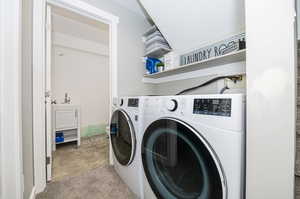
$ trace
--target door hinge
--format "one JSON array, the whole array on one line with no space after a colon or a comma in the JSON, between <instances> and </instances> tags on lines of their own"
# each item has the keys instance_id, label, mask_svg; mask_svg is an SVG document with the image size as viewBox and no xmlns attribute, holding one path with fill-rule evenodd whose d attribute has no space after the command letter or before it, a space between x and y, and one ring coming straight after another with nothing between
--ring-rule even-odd
<instances>
[{"instance_id":1,"label":"door hinge","mask_svg":"<svg viewBox=\"0 0 300 199\"><path fill-rule=\"evenodd\" d=\"M46 99L47 98L50 97L51 93L50 91L46 91L45 94Z\"/></svg>"},{"instance_id":2,"label":"door hinge","mask_svg":"<svg viewBox=\"0 0 300 199\"><path fill-rule=\"evenodd\" d=\"M46 159L46 165L49 165L50 164L50 160L51 160L49 156L47 156Z\"/></svg>"},{"instance_id":3,"label":"door hinge","mask_svg":"<svg viewBox=\"0 0 300 199\"><path fill-rule=\"evenodd\" d=\"M22 172L21 177L21 192L24 193L25 188L25 184L24 179L25 181L24 175Z\"/></svg>"}]
</instances>

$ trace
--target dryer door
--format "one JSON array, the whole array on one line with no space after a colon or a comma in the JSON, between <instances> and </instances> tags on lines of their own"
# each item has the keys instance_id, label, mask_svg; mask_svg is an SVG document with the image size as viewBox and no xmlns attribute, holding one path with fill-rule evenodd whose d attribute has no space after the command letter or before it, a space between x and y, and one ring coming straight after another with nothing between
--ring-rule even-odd
<instances>
[{"instance_id":1,"label":"dryer door","mask_svg":"<svg viewBox=\"0 0 300 199\"><path fill-rule=\"evenodd\" d=\"M147 129L144 135L142 145L142 159L145 174L150 185L157 198L164 199L225 199L227 195L225 179L219 162L215 154L202 136L188 125L181 121L170 118L165 118L153 122Z\"/></svg>"},{"instance_id":2,"label":"dryer door","mask_svg":"<svg viewBox=\"0 0 300 199\"><path fill-rule=\"evenodd\" d=\"M129 165L132 161L134 157L135 153L136 143L135 132L131 121L129 116L128 115L124 110L119 109L115 111L112 115L110 127L110 137L112 146L114 153L114 154L118 162L123 165Z\"/></svg>"}]
</instances>

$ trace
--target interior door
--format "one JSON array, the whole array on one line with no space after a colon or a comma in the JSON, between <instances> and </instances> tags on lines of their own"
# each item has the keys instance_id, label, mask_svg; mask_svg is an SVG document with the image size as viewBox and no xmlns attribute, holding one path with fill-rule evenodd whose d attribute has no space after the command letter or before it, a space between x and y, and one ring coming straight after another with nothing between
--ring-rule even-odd
<instances>
[{"instance_id":1,"label":"interior door","mask_svg":"<svg viewBox=\"0 0 300 199\"><path fill-rule=\"evenodd\" d=\"M52 51L51 44L51 33L52 31L51 26L52 28L51 19L51 8L48 4L47 6L46 13L46 65L45 76L46 74L45 81L45 102L46 118L45 116L46 122L46 173L47 181L50 181L52 177L51 168L52 170L52 132L51 111L51 49Z\"/></svg>"}]
</instances>

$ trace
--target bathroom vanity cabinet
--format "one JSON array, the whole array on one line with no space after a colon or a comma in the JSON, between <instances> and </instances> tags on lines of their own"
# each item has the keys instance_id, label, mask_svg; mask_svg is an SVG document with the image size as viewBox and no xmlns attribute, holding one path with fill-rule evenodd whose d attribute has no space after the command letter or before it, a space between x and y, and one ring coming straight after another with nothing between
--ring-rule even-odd
<instances>
[{"instance_id":1,"label":"bathroom vanity cabinet","mask_svg":"<svg viewBox=\"0 0 300 199\"><path fill-rule=\"evenodd\" d=\"M56 145L71 142L77 142L77 146L80 146L80 107L76 105L64 104L53 104L52 107L52 148L54 152L56 149Z\"/></svg>"}]
</instances>

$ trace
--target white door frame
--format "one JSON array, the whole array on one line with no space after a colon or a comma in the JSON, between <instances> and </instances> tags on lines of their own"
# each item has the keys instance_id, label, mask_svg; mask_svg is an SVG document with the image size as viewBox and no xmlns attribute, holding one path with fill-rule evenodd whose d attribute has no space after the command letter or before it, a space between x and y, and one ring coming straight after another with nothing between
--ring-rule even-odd
<instances>
[{"instance_id":1,"label":"white door frame","mask_svg":"<svg viewBox=\"0 0 300 199\"><path fill-rule=\"evenodd\" d=\"M117 90L117 26L119 21L118 17L82 1L78 0L34 0L34 5L33 14L34 22L33 33L34 37L33 44L33 86L34 84L33 93L33 112L34 116L33 120L34 136L34 167L36 192L38 193L43 191L46 185L46 164L45 141L45 106L44 102L45 80L45 65L46 61L45 50L45 30L46 22L45 18L46 4L54 5L77 13L84 16L100 21L109 25L110 29L110 41L109 54L110 74L110 110L112 106L112 99L117 96L118 91Z\"/></svg>"},{"instance_id":2,"label":"white door frame","mask_svg":"<svg viewBox=\"0 0 300 199\"><path fill-rule=\"evenodd\" d=\"M22 134L21 89L21 44L22 6L22 1L18 0L12 0L8 1L0 1L0 80L0 198L6 198L23 199L23 173L22 150Z\"/></svg>"},{"instance_id":3,"label":"white door frame","mask_svg":"<svg viewBox=\"0 0 300 199\"><path fill-rule=\"evenodd\" d=\"M45 93L45 111L46 111L45 115L46 125L46 160L50 161L46 165L46 180L51 182L52 178L52 142L53 144L52 135L52 125L51 121L52 117L51 102L51 65L52 55L51 57L52 49L52 25L51 6L47 4L46 11L46 43L45 45L46 51L45 82L45 92L49 92L47 93L47 97Z\"/></svg>"}]
</instances>

